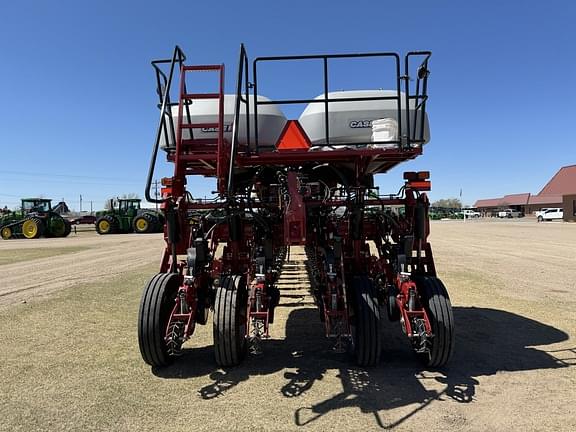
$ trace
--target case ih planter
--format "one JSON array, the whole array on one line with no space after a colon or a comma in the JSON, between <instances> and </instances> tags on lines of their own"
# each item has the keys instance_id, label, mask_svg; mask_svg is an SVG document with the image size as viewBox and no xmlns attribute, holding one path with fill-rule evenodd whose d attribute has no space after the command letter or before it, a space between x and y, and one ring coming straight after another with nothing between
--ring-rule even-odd
<instances>
[{"instance_id":1,"label":"case ih planter","mask_svg":"<svg viewBox=\"0 0 576 432\"><path fill-rule=\"evenodd\" d=\"M380 332L382 310L391 321L399 321L414 351L427 367L443 366L451 356L455 336L452 312L447 290L437 277L429 241L428 198L424 192L430 189L429 172L405 172L403 186L398 194L380 195L374 185L374 176L421 155L429 134L426 114L429 52L410 52L403 58L393 53L259 57L250 66L245 50L241 45L235 95L224 94L224 65L186 65L184 53L176 46L172 58L153 62L158 86L160 117L145 194L149 201L159 203L164 214L166 245L159 272L145 287L139 310L139 345L144 362L156 367L168 365L181 351L182 344L193 335L196 324L207 324L209 309L213 309L214 358L219 366L239 365L249 349L259 352L261 339L267 336L281 294L275 285L290 246L305 246L315 298L327 336L334 339L336 348L349 347L359 365L377 365L381 353ZM257 94L263 66L272 62L319 62L324 84L316 98L271 100ZM390 66L386 82L392 82L394 89L345 92L329 92L329 64L358 59L380 59ZM174 176L162 179L162 199L154 201L150 192L159 147L164 150L168 161L174 164ZM194 200L186 188L188 176L215 177L218 187L213 200ZM215 74L219 86L201 93L189 91L201 74ZM309 104L298 120L286 120L277 106L294 103Z\"/></svg>"}]
</instances>

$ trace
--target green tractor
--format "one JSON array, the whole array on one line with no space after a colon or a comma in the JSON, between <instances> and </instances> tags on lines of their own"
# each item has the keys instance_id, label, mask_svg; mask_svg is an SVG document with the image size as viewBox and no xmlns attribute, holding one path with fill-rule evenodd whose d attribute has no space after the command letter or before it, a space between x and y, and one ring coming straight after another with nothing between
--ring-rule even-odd
<instances>
[{"instance_id":1,"label":"green tractor","mask_svg":"<svg viewBox=\"0 0 576 432\"><path fill-rule=\"evenodd\" d=\"M143 209L140 207L141 199L112 199L110 202L110 209L96 213L97 218L95 224L97 232L102 235L107 234L128 233L133 232L141 234L163 232L164 218L162 214L150 209Z\"/></svg>"},{"instance_id":2,"label":"green tractor","mask_svg":"<svg viewBox=\"0 0 576 432\"><path fill-rule=\"evenodd\" d=\"M6 212L0 219L0 236L5 240L23 237L29 239L38 238L42 236L47 237L65 237L69 235L71 231L71 226L69 222L61 216L53 211L50 199L36 198L26 198L21 200L22 205L20 211L10 212Z\"/></svg>"}]
</instances>

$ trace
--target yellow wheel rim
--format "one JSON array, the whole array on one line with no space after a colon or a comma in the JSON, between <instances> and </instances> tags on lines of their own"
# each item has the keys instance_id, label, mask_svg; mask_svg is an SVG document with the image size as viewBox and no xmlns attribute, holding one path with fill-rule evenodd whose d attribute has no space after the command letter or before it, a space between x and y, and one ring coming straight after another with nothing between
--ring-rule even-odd
<instances>
[{"instance_id":1,"label":"yellow wheel rim","mask_svg":"<svg viewBox=\"0 0 576 432\"><path fill-rule=\"evenodd\" d=\"M10 228L6 227L1 229L1 237L6 240L8 239L12 236L12 232Z\"/></svg>"},{"instance_id":2,"label":"yellow wheel rim","mask_svg":"<svg viewBox=\"0 0 576 432\"><path fill-rule=\"evenodd\" d=\"M32 219L28 219L23 223L22 230L24 236L29 239L35 238L38 232L38 226L36 222Z\"/></svg>"},{"instance_id":3,"label":"yellow wheel rim","mask_svg":"<svg viewBox=\"0 0 576 432\"><path fill-rule=\"evenodd\" d=\"M136 226L139 232L140 231L146 231L148 228L148 223L145 219L141 218L136 221Z\"/></svg>"},{"instance_id":4,"label":"yellow wheel rim","mask_svg":"<svg viewBox=\"0 0 576 432\"><path fill-rule=\"evenodd\" d=\"M102 233L108 233L110 229L110 224L107 220L103 220L99 222L99 228Z\"/></svg>"}]
</instances>

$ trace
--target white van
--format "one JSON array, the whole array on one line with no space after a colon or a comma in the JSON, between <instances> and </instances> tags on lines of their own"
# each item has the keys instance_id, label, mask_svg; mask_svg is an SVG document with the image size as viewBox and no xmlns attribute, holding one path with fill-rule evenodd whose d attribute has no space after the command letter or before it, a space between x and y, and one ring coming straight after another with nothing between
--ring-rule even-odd
<instances>
[{"instance_id":1,"label":"white van","mask_svg":"<svg viewBox=\"0 0 576 432\"><path fill-rule=\"evenodd\" d=\"M557 220L562 220L563 218L563 209L561 208L548 208L539 213L537 218L538 222Z\"/></svg>"}]
</instances>

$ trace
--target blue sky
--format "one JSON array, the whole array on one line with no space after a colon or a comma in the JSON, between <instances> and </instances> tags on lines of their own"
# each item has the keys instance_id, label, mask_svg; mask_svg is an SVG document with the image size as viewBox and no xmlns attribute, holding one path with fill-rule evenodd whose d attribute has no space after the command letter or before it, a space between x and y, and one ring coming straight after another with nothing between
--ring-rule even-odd
<instances>
[{"instance_id":1,"label":"blue sky","mask_svg":"<svg viewBox=\"0 0 576 432\"><path fill-rule=\"evenodd\" d=\"M1 4L0 14L0 206L15 207L22 196L42 195L57 200L63 198L76 210L82 193L85 210L93 200L94 209L101 208L108 197L134 192L142 196L158 116L153 72L149 64L152 59L169 56L174 45L179 43L193 63L225 63L227 67L227 90L233 92L239 43L245 42L250 56L378 51L432 50L429 111L432 139L419 159L405 164L378 179L383 191L397 191L403 170L431 170L434 199L458 196L461 188L466 204L480 198L523 192L537 193L560 166L576 164L576 141L574 137L576 86L576 7L572 1L350 1L233 1L205 2L20 0ZM293 94L311 91L310 98L322 91L279 71L277 88L271 87L271 93ZM205 181L190 180L192 193L200 197L214 188ZM355 72L344 69L344 85L362 89L362 82L354 82ZM170 173L168 166L157 177Z\"/></svg>"}]
</instances>

